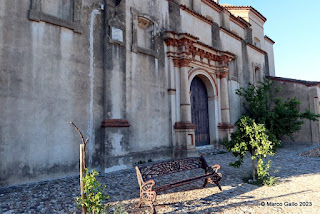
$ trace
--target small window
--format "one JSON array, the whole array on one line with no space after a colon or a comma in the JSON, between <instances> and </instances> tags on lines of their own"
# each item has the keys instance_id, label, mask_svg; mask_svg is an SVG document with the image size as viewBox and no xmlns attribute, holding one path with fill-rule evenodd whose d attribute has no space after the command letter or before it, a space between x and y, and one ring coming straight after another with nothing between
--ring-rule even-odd
<instances>
[{"instance_id":1,"label":"small window","mask_svg":"<svg viewBox=\"0 0 320 214\"><path fill-rule=\"evenodd\" d=\"M259 39L256 37L254 37L254 45L259 48L261 48L261 44Z\"/></svg>"},{"instance_id":2,"label":"small window","mask_svg":"<svg viewBox=\"0 0 320 214\"><path fill-rule=\"evenodd\" d=\"M262 81L261 76L261 72L259 67L255 67L254 70L254 85L258 85L257 84Z\"/></svg>"}]
</instances>

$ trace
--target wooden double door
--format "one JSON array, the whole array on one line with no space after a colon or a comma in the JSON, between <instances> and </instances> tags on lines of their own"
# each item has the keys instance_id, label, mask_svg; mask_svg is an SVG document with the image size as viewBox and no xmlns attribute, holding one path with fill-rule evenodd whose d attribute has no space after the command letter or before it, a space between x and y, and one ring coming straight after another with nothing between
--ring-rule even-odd
<instances>
[{"instance_id":1,"label":"wooden double door","mask_svg":"<svg viewBox=\"0 0 320 214\"><path fill-rule=\"evenodd\" d=\"M197 76L192 80L190 88L191 94L191 105L192 123L196 126L195 133L195 142L196 146L210 145L209 123L208 106L208 97L206 87L202 80L198 77Z\"/></svg>"}]
</instances>

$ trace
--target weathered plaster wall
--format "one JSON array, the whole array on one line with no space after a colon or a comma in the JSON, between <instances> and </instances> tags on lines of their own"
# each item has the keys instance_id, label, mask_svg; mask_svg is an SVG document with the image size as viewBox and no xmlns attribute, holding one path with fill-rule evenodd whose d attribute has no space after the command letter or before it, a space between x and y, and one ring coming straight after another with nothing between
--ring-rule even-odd
<instances>
[{"instance_id":1,"label":"weathered plaster wall","mask_svg":"<svg viewBox=\"0 0 320 214\"><path fill-rule=\"evenodd\" d=\"M185 5L190 8L193 8L193 0L180 0L180 4Z\"/></svg>"},{"instance_id":2,"label":"weathered plaster wall","mask_svg":"<svg viewBox=\"0 0 320 214\"><path fill-rule=\"evenodd\" d=\"M257 82L262 81L263 75L264 77L266 73L265 60L265 55L248 46L247 45L248 56L249 74L249 79L251 83L254 83L254 73L255 67L259 67L259 71L260 73L259 77L257 78L256 79Z\"/></svg>"},{"instance_id":3,"label":"weathered plaster wall","mask_svg":"<svg viewBox=\"0 0 320 214\"><path fill-rule=\"evenodd\" d=\"M242 87L246 86L243 83L243 78L247 78L244 76L247 72L247 70L243 70L247 67L247 62L245 57L246 53L243 53L241 41L238 40L232 37L221 31L220 30L222 49L227 51L227 50L236 55L236 59L230 63L229 71L229 73L230 71L228 84L229 88L228 87L230 110L230 121L233 125L236 122L241 115L240 101L240 97L239 96L235 94L236 89L239 89L240 85Z\"/></svg>"},{"instance_id":4,"label":"weathered plaster wall","mask_svg":"<svg viewBox=\"0 0 320 214\"><path fill-rule=\"evenodd\" d=\"M105 142L106 152L103 160L106 172L130 166L134 163L140 161L155 160L171 156L170 150L172 142L169 137L171 129L169 115L169 104L167 78L167 74L165 67L164 43L160 35L165 26L170 24L168 20L168 1L139 1L121 2L117 8L112 7L113 2L109 0L107 20L116 19L124 25L126 40L123 45L106 43L106 47L108 54L105 61L107 70L106 71L106 112L105 119L125 119L129 121L131 127L109 127L105 128ZM133 35L138 27L135 22L135 16L142 16L147 18L154 23L154 39L153 50L145 50L140 47ZM114 11L117 11L117 17L112 18ZM120 109L122 113L114 114ZM108 60L110 56L113 60Z\"/></svg>"},{"instance_id":5,"label":"weathered plaster wall","mask_svg":"<svg viewBox=\"0 0 320 214\"><path fill-rule=\"evenodd\" d=\"M73 4L72 0L57 1L55 0L42 0L42 4L41 7L42 11L48 14L53 15L59 18L63 18L63 19L71 21L73 18L73 9L72 4Z\"/></svg>"},{"instance_id":6,"label":"weathered plaster wall","mask_svg":"<svg viewBox=\"0 0 320 214\"><path fill-rule=\"evenodd\" d=\"M93 99L94 107L92 111L94 121L98 121L102 114L102 69L102 49L98 44L102 41L103 29L95 27L94 34L94 68L95 72L93 90L93 97L90 97L90 89L89 28L91 10L98 7L98 2L86 1L83 5L83 34L75 33L71 30L47 23L28 20L28 11L30 7L30 0L16 1L1 0L0 19L1 30L0 35L0 104L1 108L0 125L0 185L11 184L64 176L77 173L78 169L80 139L77 133L67 122L71 120L75 122L83 132L87 136L90 113L89 100ZM95 147L94 142L89 142L89 149L92 157ZM99 26L101 22L101 16L97 16L95 26ZM94 123L94 130L99 129L100 123ZM98 135L94 141L99 141Z\"/></svg>"},{"instance_id":7,"label":"weathered plaster wall","mask_svg":"<svg viewBox=\"0 0 320 214\"><path fill-rule=\"evenodd\" d=\"M234 32L235 33L243 39L245 39L245 30L237 24L232 21L230 21L230 31Z\"/></svg>"},{"instance_id":8,"label":"weathered plaster wall","mask_svg":"<svg viewBox=\"0 0 320 214\"><path fill-rule=\"evenodd\" d=\"M264 22L258 17L250 11L249 16L249 22L251 25L252 31L252 35L253 41L255 37L259 39L260 41L260 48L264 50L265 50L264 43L264 27L263 29Z\"/></svg>"},{"instance_id":9,"label":"weathered plaster wall","mask_svg":"<svg viewBox=\"0 0 320 214\"><path fill-rule=\"evenodd\" d=\"M249 10L230 10L230 12L236 16L239 16L246 20L248 22L250 22Z\"/></svg>"},{"instance_id":10,"label":"weathered plaster wall","mask_svg":"<svg viewBox=\"0 0 320 214\"><path fill-rule=\"evenodd\" d=\"M269 42L265 40L264 39L265 46L264 44L265 48L265 52L266 51L268 55L269 71L270 72L269 75L272 76L276 76L275 71L275 61L274 57L273 44L272 44Z\"/></svg>"},{"instance_id":11,"label":"weathered plaster wall","mask_svg":"<svg viewBox=\"0 0 320 214\"><path fill-rule=\"evenodd\" d=\"M309 87L305 85L292 82L280 81L274 81L274 86L281 89L279 95L285 99L296 97L301 103L299 107L302 112L306 109L310 109L312 112L316 112L314 98L317 97L317 86ZM299 143L319 143L319 122L313 122L308 120L304 120L304 124L302 126L300 131L294 134L294 142L288 137L284 137L283 140L284 142Z\"/></svg>"},{"instance_id":12,"label":"weathered plaster wall","mask_svg":"<svg viewBox=\"0 0 320 214\"><path fill-rule=\"evenodd\" d=\"M67 122L73 120L90 140L87 150L89 164L107 172L128 167L138 161L157 160L171 157L176 134L173 128L174 123L180 121L180 72L174 68L172 60L167 58L165 45L162 36L163 31L173 31L179 33L189 33L199 38L201 42L220 50L233 53L236 57L229 65L228 90L231 122L234 123L241 116L240 98L234 93L237 88L246 86L251 79L253 64L261 65L261 70L266 71L264 55L247 46L246 41L237 39L223 32L220 27L237 31L240 37L245 38L244 30L229 20L229 12L219 13L201 1L192 1L140 0L122 1L116 6L114 0L82 1L81 26L71 24L69 28L59 27L59 19L55 26L44 21L37 22L27 19L31 0L13 1L0 0L0 44L1 48L0 57L0 104L2 112L0 119L0 185L12 184L76 174L78 170L79 148L80 139L77 133ZM152 43L150 48L141 47L137 32L139 15L153 22ZM63 6L58 2L49 0L42 11L69 21L60 24L69 25L73 10L60 10ZM221 121L221 95L219 90L219 97L211 98L209 104L214 110L212 122L216 125ZM179 2L212 19L215 24L211 25L179 7ZM127 120L130 126L100 127L102 121L117 119ZM112 37L112 27L123 33L123 41L118 41ZM211 132L212 142L218 139L218 131L216 126ZM101 3L105 3L105 11L98 10ZM221 88L220 81L217 77L217 88ZM260 36L261 30L254 27L253 31L258 30Z\"/></svg>"},{"instance_id":13,"label":"weathered plaster wall","mask_svg":"<svg viewBox=\"0 0 320 214\"><path fill-rule=\"evenodd\" d=\"M219 25L221 25L221 17L220 13L216 11L207 5L205 4L201 4L201 14L206 17L208 18L208 17L212 18L213 21Z\"/></svg>"},{"instance_id":14,"label":"weathered plaster wall","mask_svg":"<svg viewBox=\"0 0 320 214\"><path fill-rule=\"evenodd\" d=\"M203 21L198 18L191 15L187 12L183 11L181 11L181 27L185 33L186 32L187 32L199 38L200 41L210 46L212 45L211 29L211 25Z\"/></svg>"}]
</instances>

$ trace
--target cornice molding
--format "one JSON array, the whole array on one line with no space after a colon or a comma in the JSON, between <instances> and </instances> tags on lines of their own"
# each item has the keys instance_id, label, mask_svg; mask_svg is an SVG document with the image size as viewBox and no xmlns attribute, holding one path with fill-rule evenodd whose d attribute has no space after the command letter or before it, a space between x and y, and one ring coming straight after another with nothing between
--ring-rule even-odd
<instances>
[{"instance_id":1,"label":"cornice molding","mask_svg":"<svg viewBox=\"0 0 320 214\"><path fill-rule=\"evenodd\" d=\"M181 130L190 129L194 130L196 127L195 125L190 122L176 122L174 126L174 129L179 129Z\"/></svg>"},{"instance_id":2,"label":"cornice molding","mask_svg":"<svg viewBox=\"0 0 320 214\"><path fill-rule=\"evenodd\" d=\"M239 16L237 17L232 14L230 14L230 21L234 22L236 24L242 28L244 29L251 26L252 25Z\"/></svg>"},{"instance_id":3,"label":"cornice molding","mask_svg":"<svg viewBox=\"0 0 320 214\"><path fill-rule=\"evenodd\" d=\"M272 39L265 35L264 38L264 39L273 45L274 43L275 45L275 43Z\"/></svg>"},{"instance_id":4,"label":"cornice molding","mask_svg":"<svg viewBox=\"0 0 320 214\"><path fill-rule=\"evenodd\" d=\"M124 119L107 119L103 121L102 122L101 126L102 128L111 127L130 127L130 124L128 120Z\"/></svg>"},{"instance_id":5,"label":"cornice molding","mask_svg":"<svg viewBox=\"0 0 320 214\"><path fill-rule=\"evenodd\" d=\"M253 49L263 54L267 54L265 51L249 43L246 45Z\"/></svg>"},{"instance_id":6,"label":"cornice molding","mask_svg":"<svg viewBox=\"0 0 320 214\"><path fill-rule=\"evenodd\" d=\"M216 74L217 78L221 79L226 78L229 74L229 72L224 71L226 72L221 72Z\"/></svg>"},{"instance_id":7,"label":"cornice molding","mask_svg":"<svg viewBox=\"0 0 320 214\"><path fill-rule=\"evenodd\" d=\"M197 18L205 22L210 25L212 25L213 22L211 22L213 21L200 14L189 8L185 5L180 5L180 9L181 9L187 12Z\"/></svg>"},{"instance_id":8,"label":"cornice molding","mask_svg":"<svg viewBox=\"0 0 320 214\"><path fill-rule=\"evenodd\" d=\"M287 78L281 77L270 76L266 76L267 79L270 79L275 81L291 83L305 85L307 87L312 87L317 86L315 87L320 87L320 82L316 81L310 81L294 79Z\"/></svg>"},{"instance_id":9,"label":"cornice molding","mask_svg":"<svg viewBox=\"0 0 320 214\"><path fill-rule=\"evenodd\" d=\"M215 2L211 0L200 0L208 6L215 10L215 11L220 12L223 10L223 7L222 7L218 4Z\"/></svg>"},{"instance_id":10,"label":"cornice molding","mask_svg":"<svg viewBox=\"0 0 320 214\"><path fill-rule=\"evenodd\" d=\"M224 130L233 129L234 127L235 126L230 123L218 123L218 128Z\"/></svg>"},{"instance_id":11,"label":"cornice molding","mask_svg":"<svg viewBox=\"0 0 320 214\"><path fill-rule=\"evenodd\" d=\"M223 27L220 27L220 30L225 33L237 40L240 41L244 40L239 36L230 31Z\"/></svg>"}]
</instances>

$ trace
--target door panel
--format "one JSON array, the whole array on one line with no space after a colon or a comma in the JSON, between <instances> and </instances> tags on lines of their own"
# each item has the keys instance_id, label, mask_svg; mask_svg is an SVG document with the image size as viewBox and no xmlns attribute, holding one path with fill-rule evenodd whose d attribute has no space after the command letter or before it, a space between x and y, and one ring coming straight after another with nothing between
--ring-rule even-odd
<instances>
[{"instance_id":1,"label":"door panel","mask_svg":"<svg viewBox=\"0 0 320 214\"><path fill-rule=\"evenodd\" d=\"M192 119L192 123L196 126L195 133L195 138L196 146L199 146L206 145L210 144L209 127L208 106L208 102L207 91L205 86L203 82L199 77L196 77L192 80L190 89L191 91L191 105Z\"/></svg>"}]
</instances>

